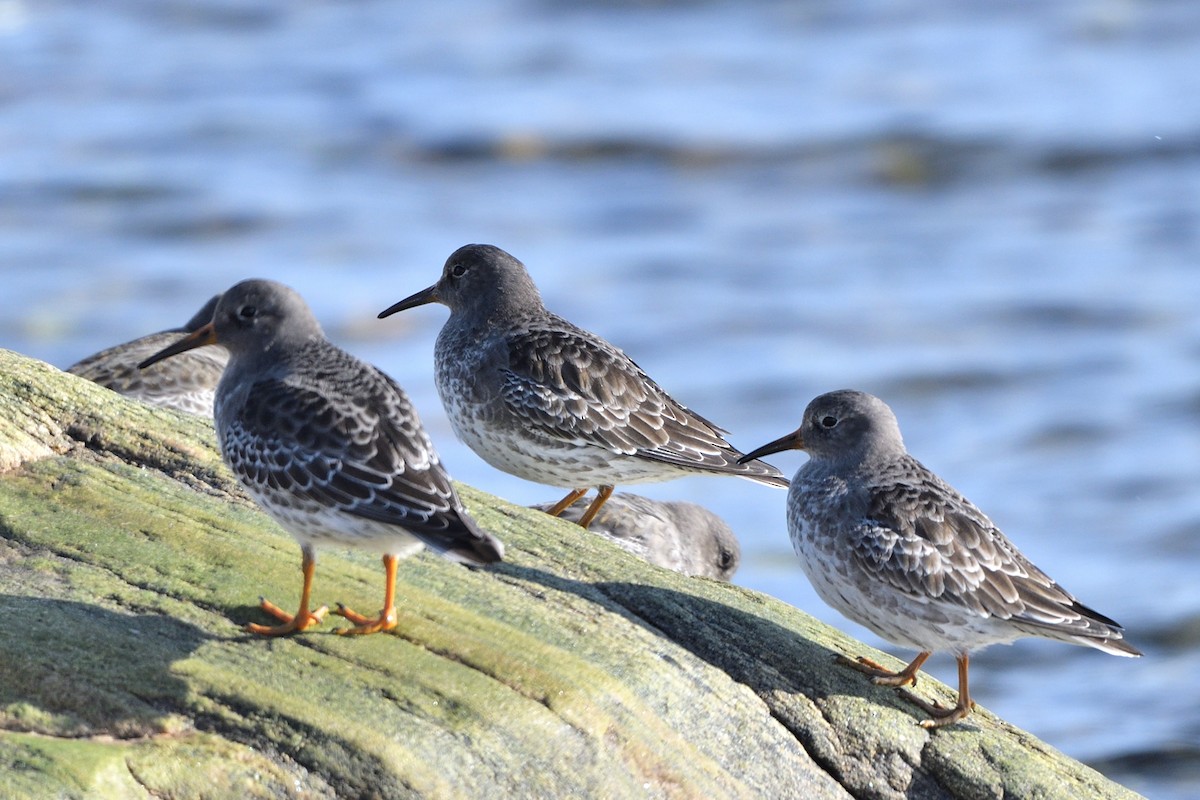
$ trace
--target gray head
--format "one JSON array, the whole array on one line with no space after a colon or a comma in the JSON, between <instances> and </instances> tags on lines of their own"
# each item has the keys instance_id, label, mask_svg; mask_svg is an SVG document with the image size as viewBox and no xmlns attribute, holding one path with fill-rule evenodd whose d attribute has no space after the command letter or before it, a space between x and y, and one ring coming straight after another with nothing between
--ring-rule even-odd
<instances>
[{"instance_id":1,"label":"gray head","mask_svg":"<svg viewBox=\"0 0 1200 800\"><path fill-rule=\"evenodd\" d=\"M625 492L617 492L600 510L588 530L611 540L623 548L654 564L692 576L701 576L729 581L739 566L741 554L737 537L722 518L708 509L695 503L679 501L661 501ZM581 499L563 511L560 518L577 522L591 503ZM554 503L545 503L534 507L547 511Z\"/></svg>"},{"instance_id":2,"label":"gray head","mask_svg":"<svg viewBox=\"0 0 1200 800\"><path fill-rule=\"evenodd\" d=\"M252 279L238 283L220 297L210 321L179 341L142 362L139 367L144 368L165 358L208 344L221 344L235 358L242 355L265 356L274 354L323 336L321 328L302 297L288 286L272 281Z\"/></svg>"},{"instance_id":3,"label":"gray head","mask_svg":"<svg viewBox=\"0 0 1200 800\"><path fill-rule=\"evenodd\" d=\"M217 305L221 298L219 293L208 300L201 308L180 330L187 332L194 332L212 320Z\"/></svg>"},{"instance_id":4,"label":"gray head","mask_svg":"<svg viewBox=\"0 0 1200 800\"><path fill-rule=\"evenodd\" d=\"M685 502L669 502L662 504L672 518L684 541L693 541L697 548L683 570L687 574L705 576L727 581L731 580L740 563L740 546L736 536L723 519L703 506Z\"/></svg>"},{"instance_id":5,"label":"gray head","mask_svg":"<svg viewBox=\"0 0 1200 800\"><path fill-rule=\"evenodd\" d=\"M381 319L400 311L433 302L439 302L449 307L453 315L462 315L474 319L484 320L492 318L511 317L544 308L538 291L522 262L503 250L492 245L470 244L457 249L445 262L441 278L437 283L393 305L378 315Z\"/></svg>"},{"instance_id":6,"label":"gray head","mask_svg":"<svg viewBox=\"0 0 1200 800\"><path fill-rule=\"evenodd\" d=\"M872 458L903 454L905 449L896 417L888 406L876 396L854 390L840 390L817 396L806 408L800 428L793 432L747 454L745 460L789 449L805 450L813 459L840 461L856 463Z\"/></svg>"}]
</instances>

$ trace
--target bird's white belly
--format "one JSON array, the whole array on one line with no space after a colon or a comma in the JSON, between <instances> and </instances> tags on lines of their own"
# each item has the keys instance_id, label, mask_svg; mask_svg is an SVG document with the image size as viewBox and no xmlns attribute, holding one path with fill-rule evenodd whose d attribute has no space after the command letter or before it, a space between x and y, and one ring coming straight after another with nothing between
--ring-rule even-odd
<instances>
[{"instance_id":1,"label":"bird's white belly","mask_svg":"<svg viewBox=\"0 0 1200 800\"><path fill-rule=\"evenodd\" d=\"M666 464L615 453L605 448L584 444L575 445L554 440L529 431L520 432L485 426L451 413L449 417L457 437L485 461L497 469L531 481L564 488L606 485L623 485L664 481L687 474Z\"/></svg>"},{"instance_id":2,"label":"bird's white belly","mask_svg":"<svg viewBox=\"0 0 1200 800\"><path fill-rule=\"evenodd\" d=\"M567 488L607 485L624 485L664 481L695 473L661 462L632 455L621 454L602 446L585 443L576 443L546 435L535 429L514 424L512 420L497 418L497 412L473 398L475 390L468 378L439 373L437 387L456 437L493 467L530 481Z\"/></svg>"},{"instance_id":3,"label":"bird's white belly","mask_svg":"<svg viewBox=\"0 0 1200 800\"><path fill-rule=\"evenodd\" d=\"M385 523L345 513L336 509L290 496L285 498L247 487L262 507L302 545L325 545L347 547L383 554L393 554L403 558L418 552L424 545L419 539L398 525Z\"/></svg>"}]
</instances>

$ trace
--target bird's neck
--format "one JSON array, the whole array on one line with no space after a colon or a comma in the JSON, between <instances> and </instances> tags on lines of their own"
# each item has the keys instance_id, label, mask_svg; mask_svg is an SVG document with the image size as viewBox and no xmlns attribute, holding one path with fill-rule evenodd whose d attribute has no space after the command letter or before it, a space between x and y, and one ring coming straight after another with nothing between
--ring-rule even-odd
<instances>
[{"instance_id":1,"label":"bird's neck","mask_svg":"<svg viewBox=\"0 0 1200 800\"><path fill-rule=\"evenodd\" d=\"M532 297L525 293L497 291L469 314L452 314L451 321L463 330L486 330L507 329L543 317L548 313L541 301L536 295Z\"/></svg>"}]
</instances>

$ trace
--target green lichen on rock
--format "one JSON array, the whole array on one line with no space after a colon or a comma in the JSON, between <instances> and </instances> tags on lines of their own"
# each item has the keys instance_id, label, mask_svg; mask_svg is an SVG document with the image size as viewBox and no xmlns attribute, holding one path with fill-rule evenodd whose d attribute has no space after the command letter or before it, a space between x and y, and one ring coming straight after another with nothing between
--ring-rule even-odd
<instances>
[{"instance_id":1,"label":"green lichen on rock","mask_svg":"<svg viewBox=\"0 0 1200 800\"><path fill-rule=\"evenodd\" d=\"M508 560L489 569L468 569L426 554L401 562L398 590L400 626L390 635L335 637L335 621L293 638L266 640L244 635L239 625L261 618L259 594L290 608L300 590L299 551L292 539L247 500L219 461L210 423L143 406L40 363L0 350L0 614L0 797L473 797L1120 798L1134 795L980 709L967 724L931 733L916 726L917 711L831 662L835 653L869 654L869 649L775 599L726 584L684 577L651 566L580 529L463 486L463 498L480 523L506 542ZM373 612L382 601L383 568L371 555L331 550L318 553L315 599ZM951 690L926 678L920 689L950 699Z\"/></svg>"},{"instance_id":2,"label":"green lichen on rock","mask_svg":"<svg viewBox=\"0 0 1200 800\"><path fill-rule=\"evenodd\" d=\"M80 738L54 738L16 733L0 733L0 787L7 798L105 800L170 797L174 800L198 800L217 797L252 800L283 797L293 794L298 783L315 779L296 767L287 768L271 758L249 748L212 735L196 733L154 740L103 740ZM321 790L332 793L325 785Z\"/></svg>"}]
</instances>

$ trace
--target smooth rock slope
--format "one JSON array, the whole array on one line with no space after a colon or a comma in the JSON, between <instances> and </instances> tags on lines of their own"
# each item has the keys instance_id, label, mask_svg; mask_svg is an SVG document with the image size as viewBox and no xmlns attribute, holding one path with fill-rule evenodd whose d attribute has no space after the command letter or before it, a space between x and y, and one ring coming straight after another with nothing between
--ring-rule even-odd
<instances>
[{"instance_id":1,"label":"smooth rock slope","mask_svg":"<svg viewBox=\"0 0 1200 800\"><path fill-rule=\"evenodd\" d=\"M238 627L259 617L259 594L289 608L298 597L300 553L294 541L245 498L221 463L208 421L139 404L37 361L0 350L0 736L0 798L466 798L493 797L549 798L1125 798L1137 796L981 709L967 723L931 733L915 725L920 712L833 662L835 653L868 654L869 649L780 601L730 585L657 569L577 527L462 486L469 511L507 544L508 561L473 571L426 554L401 562L398 592L399 626L392 634L342 638L332 634L336 621L283 641L251 638ZM370 554L320 551L314 599L371 610L382 601L383 571ZM954 692L923 675L919 691L949 703Z\"/></svg>"}]
</instances>

